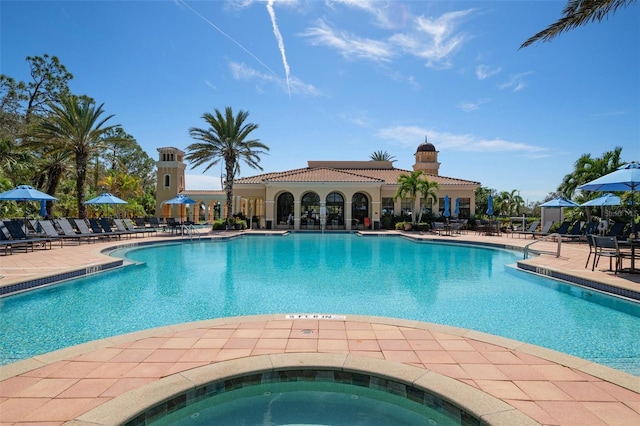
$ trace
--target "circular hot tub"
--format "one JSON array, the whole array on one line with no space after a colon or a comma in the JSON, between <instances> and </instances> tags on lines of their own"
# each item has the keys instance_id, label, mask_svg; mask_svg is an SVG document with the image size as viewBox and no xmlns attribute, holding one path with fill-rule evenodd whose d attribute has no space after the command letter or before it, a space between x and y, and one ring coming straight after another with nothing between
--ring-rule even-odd
<instances>
[{"instance_id":1,"label":"circular hot tub","mask_svg":"<svg viewBox=\"0 0 640 426\"><path fill-rule=\"evenodd\" d=\"M304 369L272 371L213 382L183 394L150 408L127 423L128 426L139 425L209 425L213 424L236 425L398 425L481 425L476 417L430 393L397 381L355 372Z\"/></svg>"}]
</instances>

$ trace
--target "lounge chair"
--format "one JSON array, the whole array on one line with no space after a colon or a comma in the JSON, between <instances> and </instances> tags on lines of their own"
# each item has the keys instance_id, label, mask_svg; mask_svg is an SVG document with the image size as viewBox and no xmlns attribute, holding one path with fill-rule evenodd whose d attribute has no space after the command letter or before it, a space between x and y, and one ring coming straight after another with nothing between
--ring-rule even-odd
<instances>
[{"instance_id":1,"label":"lounge chair","mask_svg":"<svg viewBox=\"0 0 640 426\"><path fill-rule=\"evenodd\" d=\"M568 232L564 233L559 233L560 237L564 240L568 240L571 241L576 240L580 240L583 235L582 230L583 224L584 223L580 221L576 221L571 227L571 228Z\"/></svg>"},{"instance_id":2,"label":"lounge chair","mask_svg":"<svg viewBox=\"0 0 640 426\"><path fill-rule=\"evenodd\" d=\"M622 237L626 223L622 222L614 222L613 224L605 234L605 236L612 236L617 238Z\"/></svg>"},{"instance_id":3,"label":"lounge chair","mask_svg":"<svg viewBox=\"0 0 640 426\"><path fill-rule=\"evenodd\" d=\"M142 235L144 238L144 235L146 231L144 230L135 229L133 228L129 229L121 219L113 218L113 224L114 222L116 228L116 232L119 232L127 234L135 235L137 239L137 235Z\"/></svg>"},{"instance_id":4,"label":"lounge chair","mask_svg":"<svg viewBox=\"0 0 640 426\"><path fill-rule=\"evenodd\" d=\"M137 219L135 225L134 222L130 219L123 219L123 221L126 226L129 230L136 230L139 232L141 231L147 233L148 235L157 234L157 230L156 228L146 227L146 225L143 219L139 219L142 221L140 226L140 223Z\"/></svg>"},{"instance_id":5,"label":"lounge chair","mask_svg":"<svg viewBox=\"0 0 640 426\"><path fill-rule=\"evenodd\" d=\"M48 243L48 248L51 249L52 243L53 238L49 237L36 237L30 238L23 230L21 222L14 220L7 220L9 221L4 221L4 225L10 235L12 240L17 241L23 242L29 244L33 250L37 246L46 249Z\"/></svg>"},{"instance_id":6,"label":"lounge chair","mask_svg":"<svg viewBox=\"0 0 640 426\"><path fill-rule=\"evenodd\" d=\"M546 221L544 225L542 226L541 231L537 232L533 232L533 238L545 236L550 235L550 229L554 222L555 221Z\"/></svg>"},{"instance_id":7,"label":"lounge chair","mask_svg":"<svg viewBox=\"0 0 640 426\"><path fill-rule=\"evenodd\" d=\"M533 235L540 223L540 221L533 221L529 227L525 230L514 230L512 233L512 238L514 234L519 236L520 238L520 235Z\"/></svg>"},{"instance_id":8,"label":"lounge chair","mask_svg":"<svg viewBox=\"0 0 640 426\"><path fill-rule=\"evenodd\" d=\"M90 234L95 236L98 238L120 238L120 235L111 235L104 233L102 229L96 221L91 225L90 229L87 223L84 219L74 219L74 222L82 234Z\"/></svg>"},{"instance_id":9,"label":"lounge chair","mask_svg":"<svg viewBox=\"0 0 640 426\"><path fill-rule=\"evenodd\" d=\"M156 229L160 229L164 230L165 228L165 226L161 223L159 219L155 217L150 217L149 219L149 223L151 227Z\"/></svg>"},{"instance_id":10,"label":"lounge chair","mask_svg":"<svg viewBox=\"0 0 640 426\"><path fill-rule=\"evenodd\" d=\"M46 235L50 237L55 238L59 240L62 248L64 240L76 240L79 245L82 237L76 234L72 235L60 234L56 228L53 222L48 220L38 220L37 224L41 231Z\"/></svg>"},{"instance_id":11,"label":"lounge chair","mask_svg":"<svg viewBox=\"0 0 640 426\"><path fill-rule=\"evenodd\" d=\"M102 229L104 234L111 236L117 237L119 240L123 235L127 235L130 239L132 233L125 231L118 231L112 229L108 219L104 218L100 218L99 220L93 219L89 219L90 226L96 233L96 229Z\"/></svg>"},{"instance_id":12,"label":"lounge chair","mask_svg":"<svg viewBox=\"0 0 640 426\"><path fill-rule=\"evenodd\" d=\"M94 234L87 228L85 223L86 232L76 232L76 230L72 224L67 218L61 218L57 219L57 223L63 234L72 237L77 237L79 242L83 240L90 242L94 241L98 237ZM84 224L84 221L81 222Z\"/></svg>"},{"instance_id":13,"label":"lounge chair","mask_svg":"<svg viewBox=\"0 0 640 426\"><path fill-rule=\"evenodd\" d=\"M0 221L0 247L4 252L5 255L13 253L13 248L24 248L26 253L30 247L33 252L33 247L30 243L15 241L11 239L10 235L3 222L4 221Z\"/></svg>"}]
</instances>

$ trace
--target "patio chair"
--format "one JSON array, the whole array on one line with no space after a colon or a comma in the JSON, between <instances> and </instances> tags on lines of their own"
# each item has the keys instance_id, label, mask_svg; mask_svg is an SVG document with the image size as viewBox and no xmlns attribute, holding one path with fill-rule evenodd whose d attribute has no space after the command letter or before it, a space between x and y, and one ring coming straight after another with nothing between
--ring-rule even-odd
<instances>
[{"instance_id":1,"label":"patio chair","mask_svg":"<svg viewBox=\"0 0 640 426\"><path fill-rule=\"evenodd\" d=\"M95 219L93 219L93 224L89 219L89 226L84 219L74 219L74 222L81 233L86 234L90 234L95 236L98 238L120 238L120 235L111 235L103 232L103 230Z\"/></svg>"},{"instance_id":2,"label":"patio chair","mask_svg":"<svg viewBox=\"0 0 640 426\"><path fill-rule=\"evenodd\" d=\"M46 235L53 238L59 239L62 248L64 240L77 240L79 245L82 237L76 234L72 235L60 234L56 228L53 222L48 220L38 220L37 223L42 232Z\"/></svg>"},{"instance_id":3,"label":"patio chair","mask_svg":"<svg viewBox=\"0 0 640 426\"><path fill-rule=\"evenodd\" d=\"M127 234L135 235L137 239L137 235L142 235L144 238L144 235L146 231L144 230L136 229L133 226L130 230L121 219L115 218L114 217L113 222L114 223L116 228L116 232L129 233Z\"/></svg>"},{"instance_id":4,"label":"patio chair","mask_svg":"<svg viewBox=\"0 0 640 426\"><path fill-rule=\"evenodd\" d=\"M605 234L605 236L610 236L618 238L621 238L623 234L625 227L627 224L624 222L614 222L609 229Z\"/></svg>"},{"instance_id":5,"label":"patio chair","mask_svg":"<svg viewBox=\"0 0 640 426\"><path fill-rule=\"evenodd\" d=\"M141 231L147 233L147 235L157 234L157 229L155 228L147 227L144 219L140 218L140 221L136 219L135 223L130 219L125 218L123 221L126 226L129 230L136 230L139 232Z\"/></svg>"},{"instance_id":6,"label":"patio chair","mask_svg":"<svg viewBox=\"0 0 640 426\"><path fill-rule=\"evenodd\" d=\"M13 248L24 248L26 253L30 247L33 252L33 247L30 243L15 241L10 238L10 235L3 222L4 221L0 221L0 249L4 250L5 255L9 254L13 254Z\"/></svg>"},{"instance_id":7,"label":"patio chair","mask_svg":"<svg viewBox=\"0 0 640 426\"><path fill-rule=\"evenodd\" d=\"M540 221L533 221L529 227L525 230L514 230L512 233L512 238L514 234L518 235L520 238L520 235L533 235L540 223Z\"/></svg>"},{"instance_id":8,"label":"patio chair","mask_svg":"<svg viewBox=\"0 0 640 426\"><path fill-rule=\"evenodd\" d=\"M546 236L550 234L550 229L554 222L555 221L546 221L544 225L542 226L541 231L537 232L533 232L532 236L535 240L536 236L541 237Z\"/></svg>"},{"instance_id":9,"label":"patio chair","mask_svg":"<svg viewBox=\"0 0 640 426\"><path fill-rule=\"evenodd\" d=\"M126 231L113 230L109 221L107 218L101 218L96 221L99 228L103 228L104 234L115 236L120 239L124 234L130 238L133 233ZM90 226L92 226L92 230L94 228L91 224L91 221L96 219L90 219Z\"/></svg>"},{"instance_id":10,"label":"patio chair","mask_svg":"<svg viewBox=\"0 0 640 426\"><path fill-rule=\"evenodd\" d=\"M604 237L598 236L593 237L595 248L595 254L592 272L598 264L601 257L608 257L610 260L609 270L612 270L612 262L614 258L616 260L614 274L617 274L622 267L622 255L618 246L617 240L615 237L607 236Z\"/></svg>"},{"instance_id":11,"label":"patio chair","mask_svg":"<svg viewBox=\"0 0 640 426\"><path fill-rule=\"evenodd\" d=\"M29 244L33 250L37 246L46 249L48 243L48 248L51 249L52 243L53 238L49 237L34 237L30 238L24 231L22 227L21 221L13 220L7 220L9 221L4 221L4 225L10 235L12 240L19 241Z\"/></svg>"},{"instance_id":12,"label":"patio chair","mask_svg":"<svg viewBox=\"0 0 640 426\"><path fill-rule=\"evenodd\" d=\"M76 233L76 230L70 221L66 218L60 218L56 221L64 236L65 235L78 238L79 244L82 240L89 242L95 241L95 239L99 237L96 235L87 228L83 220L82 222L87 231L85 232L81 231Z\"/></svg>"},{"instance_id":13,"label":"patio chair","mask_svg":"<svg viewBox=\"0 0 640 426\"><path fill-rule=\"evenodd\" d=\"M576 240L580 240L583 235L582 231L583 223L582 221L576 221L571 227L571 229L564 233L559 233L561 238L564 240L572 241Z\"/></svg>"},{"instance_id":14,"label":"patio chair","mask_svg":"<svg viewBox=\"0 0 640 426\"><path fill-rule=\"evenodd\" d=\"M595 239L594 241L595 235L593 234L587 234L586 237L589 247L589 251L586 263L585 264L585 268L589 267L588 266L589 261L592 255L593 254L594 254L596 250L595 245ZM595 266L595 255L594 257L594 265L591 270L593 270Z\"/></svg>"}]
</instances>

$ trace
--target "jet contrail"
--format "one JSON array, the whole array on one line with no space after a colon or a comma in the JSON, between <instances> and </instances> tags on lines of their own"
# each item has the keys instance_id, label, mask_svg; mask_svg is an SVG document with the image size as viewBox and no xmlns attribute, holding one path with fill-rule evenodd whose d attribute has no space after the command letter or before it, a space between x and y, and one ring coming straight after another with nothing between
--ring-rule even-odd
<instances>
[{"instance_id":1,"label":"jet contrail","mask_svg":"<svg viewBox=\"0 0 640 426\"><path fill-rule=\"evenodd\" d=\"M274 35L275 35L282 58L284 68L285 72L285 76L289 97L291 97L290 82L290 69L287 60L284 45L283 39L279 30L276 19L274 8L273 9L274 0L268 0L267 5L267 10L270 16L273 28Z\"/></svg>"},{"instance_id":2,"label":"jet contrail","mask_svg":"<svg viewBox=\"0 0 640 426\"><path fill-rule=\"evenodd\" d=\"M215 29L224 36L226 37L239 47L263 66L270 72L278 78L280 78L280 76L251 52L238 42L222 30L212 22L203 16L186 3L184 0L177 0L178 3L182 4L186 7L196 15L207 23ZM287 86L288 84L288 66L285 67L287 74ZM286 59L285 64L286 66Z\"/></svg>"}]
</instances>

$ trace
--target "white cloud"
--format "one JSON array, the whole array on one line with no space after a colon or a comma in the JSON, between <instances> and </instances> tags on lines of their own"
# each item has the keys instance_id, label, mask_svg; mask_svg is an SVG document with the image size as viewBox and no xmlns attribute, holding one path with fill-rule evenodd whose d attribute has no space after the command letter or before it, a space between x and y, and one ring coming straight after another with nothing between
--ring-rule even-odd
<instances>
[{"instance_id":1,"label":"white cloud","mask_svg":"<svg viewBox=\"0 0 640 426\"><path fill-rule=\"evenodd\" d=\"M522 90L526 85L524 78L533 72L518 73L520 74L511 75L509 79L505 82L498 85L499 89L510 89L513 93Z\"/></svg>"},{"instance_id":2,"label":"white cloud","mask_svg":"<svg viewBox=\"0 0 640 426\"><path fill-rule=\"evenodd\" d=\"M217 90L216 86L214 84L207 80L205 80L204 83L209 87L214 90Z\"/></svg>"},{"instance_id":3,"label":"white cloud","mask_svg":"<svg viewBox=\"0 0 640 426\"><path fill-rule=\"evenodd\" d=\"M358 37L352 34L345 32L339 32L330 27L324 20L320 19L315 26L308 29L299 35L304 37L308 37L313 45L322 45L327 46L335 50L346 58L358 58L376 61L389 61L396 54L388 43L371 39Z\"/></svg>"},{"instance_id":4,"label":"white cloud","mask_svg":"<svg viewBox=\"0 0 640 426\"><path fill-rule=\"evenodd\" d=\"M403 54L426 60L426 66L436 68L446 68L450 66L450 57L461 48L466 38L464 34L457 31L458 24L461 19L471 13L473 9L446 13L438 17L410 17L404 8L401 13L404 32L389 33L387 39L375 39L363 37L333 28L324 20L319 20L316 25L303 32L301 36L309 38L312 45L321 45L333 49L346 58L353 59L365 59L380 62L389 62L393 59ZM392 29L393 25L385 17L390 3L370 2L357 2L353 0L341 0L330 4L340 4L361 9L376 16L376 22L386 29ZM385 8L378 8L378 4L386 4Z\"/></svg>"},{"instance_id":5,"label":"white cloud","mask_svg":"<svg viewBox=\"0 0 640 426\"><path fill-rule=\"evenodd\" d=\"M535 146L523 143L503 140L498 138L492 139L488 139L470 134L455 134L444 132L440 132L415 126L395 126L378 130L377 136L399 145L409 147L414 147L417 140L422 140L427 134L429 142L433 143L439 150L446 150L470 152L516 152L532 158L539 158L550 155L547 148Z\"/></svg>"},{"instance_id":6,"label":"white cloud","mask_svg":"<svg viewBox=\"0 0 640 426\"><path fill-rule=\"evenodd\" d=\"M321 96L322 92L312 85L303 82L294 76L291 76L288 83L282 79L270 74L261 73L255 69L250 67L243 63L239 63L231 61L229 65L230 70L234 79L238 80L255 81L259 83L266 83L274 85L286 92L306 96Z\"/></svg>"},{"instance_id":7,"label":"white cloud","mask_svg":"<svg viewBox=\"0 0 640 426\"><path fill-rule=\"evenodd\" d=\"M428 60L427 66L432 67L439 67L448 66L448 58L457 50L461 47L465 39L464 35L455 31L459 20L472 12L471 8L470 10L452 12L446 13L436 18L430 18L422 16L415 18L417 36L412 36L404 34L393 35L392 40L408 52L420 58Z\"/></svg>"},{"instance_id":8,"label":"white cloud","mask_svg":"<svg viewBox=\"0 0 640 426\"><path fill-rule=\"evenodd\" d=\"M483 80L496 74L500 72L502 68L498 67L493 68L487 65L482 64L477 66L476 71L476 75L479 80Z\"/></svg>"},{"instance_id":9,"label":"white cloud","mask_svg":"<svg viewBox=\"0 0 640 426\"><path fill-rule=\"evenodd\" d=\"M488 103L490 101L487 99L480 99L474 102L470 101L464 101L459 103L458 108L463 111L466 112L470 112L478 110L482 104Z\"/></svg>"}]
</instances>

